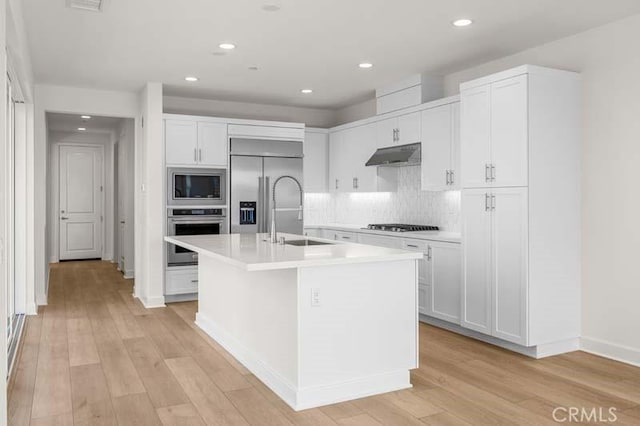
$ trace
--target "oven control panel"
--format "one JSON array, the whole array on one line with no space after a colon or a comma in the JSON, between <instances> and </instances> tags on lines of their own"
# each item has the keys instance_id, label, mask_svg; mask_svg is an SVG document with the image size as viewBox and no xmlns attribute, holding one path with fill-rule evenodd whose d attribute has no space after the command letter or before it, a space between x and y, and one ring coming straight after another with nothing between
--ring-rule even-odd
<instances>
[{"instance_id":1,"label":"oven control panel","mask_svg":"<svg viewBox=\"0 0 640 426\"><path fill-rule=\"evenodd\" d=\"M170 216L225 216L225 209L219 208L213 209L170 209Z\"/></svg>"}]
</instances>

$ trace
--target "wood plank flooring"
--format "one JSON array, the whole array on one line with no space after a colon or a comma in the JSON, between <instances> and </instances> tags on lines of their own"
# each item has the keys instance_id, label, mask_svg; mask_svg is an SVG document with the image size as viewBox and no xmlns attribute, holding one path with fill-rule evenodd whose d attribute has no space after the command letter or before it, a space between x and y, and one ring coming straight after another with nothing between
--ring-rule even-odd
<instances>
[{"instance_id":1,"label":"wood plank flooring","mask_svg":"<svg viewBox=\"0 0 640 426\"><path fill-rule=\"evenodd\" d=\"M195 302L172 304L165 308L146 309L131 296L132 282L123 279L112 264L98 261L57 263L51 270L49 305L40 308L39 315L28 318L17 366L10 383L8 413L10 425L366 425L537 425L554 424L552 412L555 407L604 408L615 407L619 425L640 425L640 369L582 352L535 360L439 329L420 324L420 368L412 372L413 389L297 412L292 410L244 367L192 323L198 306Z\"/></svg>"}]
</instances>

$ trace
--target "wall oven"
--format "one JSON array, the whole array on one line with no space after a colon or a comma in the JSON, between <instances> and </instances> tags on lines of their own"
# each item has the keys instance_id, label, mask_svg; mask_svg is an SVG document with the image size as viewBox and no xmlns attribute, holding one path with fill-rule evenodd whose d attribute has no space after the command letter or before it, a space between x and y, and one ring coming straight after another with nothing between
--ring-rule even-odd
<instances>
[{"instance_id":1,"label":"wall oven","mask_svg":"<svg viewBox=\"0 0 640 426\"><path fill-rule=\"evenodd\" d=\"M178 168L167 168L168 181L167 188L167 205L170 206L225 206L227 201L226 196L226 169Z\"/></svg>"},{"instance_id":2,"label":"wall oven","mask_svg":"<svg viewBox=\"0 0 640 426\"><path fill-rule=\"evenodd\" d=\"M228 225L226 212L226 208L180 209L170 209L168 211L168 218L167 222L168 228L167 235L172 236L205 235L228 234ZM175 266L196 265L198 262L198 254L190 250L171 244L167 244L167 258L168 266Z\"/></svg>"}]
</instances>

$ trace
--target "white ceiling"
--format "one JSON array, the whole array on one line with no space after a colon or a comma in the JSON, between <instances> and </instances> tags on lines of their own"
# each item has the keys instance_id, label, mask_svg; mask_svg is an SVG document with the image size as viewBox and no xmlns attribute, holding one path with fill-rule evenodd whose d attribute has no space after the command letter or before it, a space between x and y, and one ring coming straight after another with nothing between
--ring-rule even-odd
<instances>
[{"instance_id":1,"label":"white ceiling","mask_svg":"<svg viewBox=\"0 0 640 426\"><path fill-rule=\"evenodd\" d=\"M69 132L80 133L77 129L81 127L87 128L86 133L108 133L115 132L116 134L124 119L120 118L92 116L89 120L82 119L80 115L74 114L46 113L47 123L47 129L50 131Z\"/></svg>"},{"instance_id":2,"label":"white ceiling","mask_svg":"<svg viewBox=\"0 0 640 426\"><path fill-rule=\"evenodd\" d=\"M640 0L253 0L108 0L102 13L65 9L65 0L23 0L36 82L54 84L122 90L139 90L146 81L164 82L166 94L242 101L336 108L370 97L374 89L414 73L427 71L442 74L456 71L616 20L640 12ZM449 22L460 17L469 17L476 22L470 28L454 28ZM219 56L218 44L227 41L237 44L235 51ZM369 60L376 65L372 70L359 70L357 63ZM268 3L282 6L279 12L266 12L261 8ZM197 75L201 80L194 84L183 81L185 75ZM313 95L301 95L299 89L308 87L315 89ZM247 70L251 66L259 66L259 71Z\"/></svg>"}]
</instances>

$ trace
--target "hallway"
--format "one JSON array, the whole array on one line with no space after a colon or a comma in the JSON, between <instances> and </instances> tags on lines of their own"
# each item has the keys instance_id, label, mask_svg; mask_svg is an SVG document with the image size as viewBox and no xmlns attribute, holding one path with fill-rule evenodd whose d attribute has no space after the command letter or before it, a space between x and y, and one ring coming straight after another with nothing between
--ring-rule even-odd
<instances>
[{"instance_id":1,"label":"hallway","mask_svg":"<svg viewBox=\"0 0 640 426\"><path fill-rule=\"evenodd\" d=\"M615 407L619 424L638 424L640 420L640 368L578 352L537 361L439 329L420 324L420 368L412 373L413 389L295 413L256 378L193 324L197 306L195 302L172 304L165 308L146 309L131 296L133 282L124 280L113 264L97 261L63 262L52 266L48 306L41 307L38 316L29 317L18 364L9 391L9 424L13 426L112 424L128 425L279 424L314 425L337 424L348 425L527 424L531 425L554 424L551 416L554 406L603 407Z\"/></svg>"}]
</instances>

